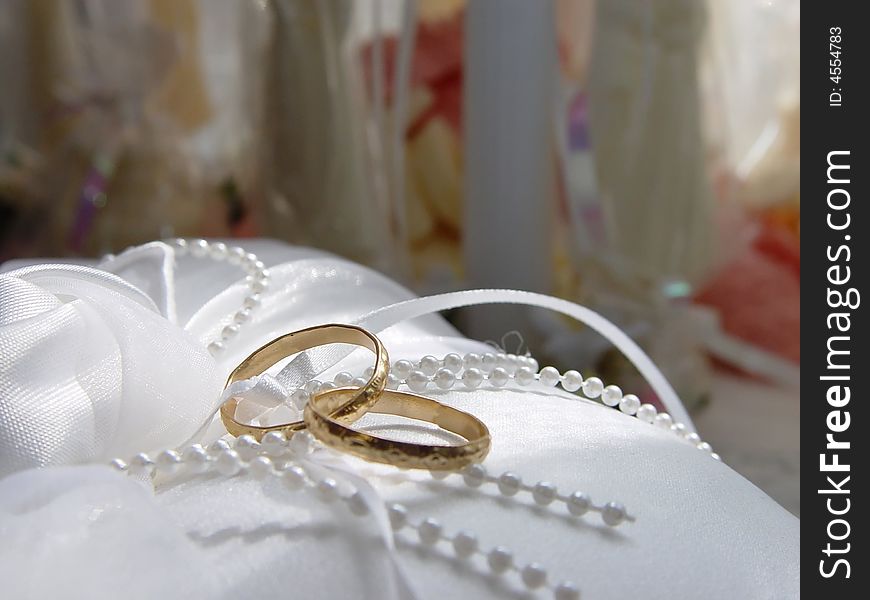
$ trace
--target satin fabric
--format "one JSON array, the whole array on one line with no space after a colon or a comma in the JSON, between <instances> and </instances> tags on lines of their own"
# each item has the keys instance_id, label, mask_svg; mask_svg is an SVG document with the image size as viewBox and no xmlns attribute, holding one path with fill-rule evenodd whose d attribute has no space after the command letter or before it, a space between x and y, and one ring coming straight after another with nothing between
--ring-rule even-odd
<instances>
[{"instance_id":1,"label":"satin fabric","mask_svg":"<svg viewBox=\"0 0 870 600\"><path fill-rule=\"evenodd\" d=\"M595 514L579 520L565 516L563 507L536 508L528 495L502 499L492 485L471 491L455 476L436 483L425 474L395 470L325 453L312 456L309 466L363 490L376 509L371 517L353 518L342 504L324 505L308 492L291 492L275 481L213 477L187 479L156 489L98 466L24 467L89 462L173 445L193 435L214 408L224 376L249 352L280 333L323 322L348 322L384 306L412 298L410 292L370 270L325 255L262 241L248 245L270 266L274 281L261 309L217 362L204 351L246 293L235 268L185 256L173 271L165 247L156 246L122 263L125 277L83 284L76 292L15 276L0 276L0 343L2 467L7 476L0 480L0 573L11 596L117 597L120 588L128 598L249 597L270 594L339 598L525 597L517 579L488 576L483 560L457 561L446 544L422 551L415 537L402 533L394 546L380 502L402 501L413 518L437 517L449 535L464 527L478 532L482 548L505 544L515 550L518 564L534 560L548 567L551 580L572 579L587 598L782 598L798 596L798 521L734 471L668 433L605 407L551 388L431 391L430 395L482 418L493 434L493 449L485 464L494 473L509 469L531 482L546 478L564 491L585 490L596 502L623 501L638 520L614 530L601 526ZM427 316L386 329L382 337L393 359L486 350L485 345L463 338L440 318ZM62 443L29 439L27 429L41 409L61 421ZM322 377L341 370L362 371L370 360L365 351L352 353ZM148 289L150 304L123 284L138 277L136 290ZM199 436L206 442L222 434L217 424ZM19 445L48 450L21 454ZM29 403L9 403L24 392Z\"/></svg>"}]
</instances>

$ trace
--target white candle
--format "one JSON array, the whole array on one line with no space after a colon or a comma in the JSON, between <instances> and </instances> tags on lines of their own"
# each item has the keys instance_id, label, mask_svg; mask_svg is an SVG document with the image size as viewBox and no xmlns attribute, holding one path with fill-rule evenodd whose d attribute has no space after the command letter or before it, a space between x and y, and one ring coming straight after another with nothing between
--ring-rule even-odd
<instances>
[{"instance_id":1,"label":"white candle","mask_svg":"<svg viewBox=\"0 0 870 600\"><path fill-rule=\"evenodd\" d=\"M465 195L463 249L467 285L474 287L510 287L543 292L550 291L552 279L552 227L554 179L553 117L557 67L554 8L552 0L477 0L468 4L465 25L464 127L465 131ZM475 320L485 330L487 315L475 313Z\"/></svg>"}]
</instances>

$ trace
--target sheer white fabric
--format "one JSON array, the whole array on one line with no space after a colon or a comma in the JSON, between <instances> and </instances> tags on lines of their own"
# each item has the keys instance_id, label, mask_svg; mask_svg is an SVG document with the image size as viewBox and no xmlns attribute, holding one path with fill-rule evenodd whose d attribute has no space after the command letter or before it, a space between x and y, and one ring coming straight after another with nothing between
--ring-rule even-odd
<instances>
[{"instance_id":1,"label":"sheer white fabric","mask_svg":"<svg viewBox=\"0 0 870 600\"><path fill-rule=\"evenodd\" d=\"M7 476L0 480L0 576L10 597L117 597L120 589L131 598L256 597L267 594L336 598L525 597L519 581L488 576L484 561L458 562L447 545L421 552L415 537L402 535L395 546L382 509L365 518L352 517L343 505L323 505L310 493L289 491L276 481L213 477L193 478L154 491L147 485L86 463L181 444L213 410L224 376L250 351L286 331L325 322L349 322L383 306L413 297L407 290L367 269L324 255L266 242L252 242L249 247L270 266L274 282L260 309L217 363L204 350L246 295L238 271L228 265L184 257L173 277L166 248L159 245L105 265L125 276L97 281L80 277L71 288L58 269L42 275L0 275L0 468ZM420 473L401 472L351 459L313 457L311 466L362 489L377 509L385 501L405 502L412 518L437 517L449 533L468 528L478 533L482 547L510 546L520 564L535 560L548 567L550 580L572 579L587 598L778 598L798 596L798 521L732 470L670 434L615 411L556 390L530 389L429 391L430 395L485 420L493 435L493 449L485 464L492 473L512 469L527 481L549 480L566 492L580 489L599 501L623 501L638 521L610 531L594 515L579 520L565 516L558 506L536 508L529 497L501 498L492 486L470 491L454 476L437 483ZM382 336L393 359L483 350L483 344L462 338L440 318L428 316L391 327ZM367 352L354 352L322 377L344 369L359 372L370 362ZM217 424L203 436L206 443L221 433ZM123 282L148 291L149 302Z\"/></svg>"}]
</instances>

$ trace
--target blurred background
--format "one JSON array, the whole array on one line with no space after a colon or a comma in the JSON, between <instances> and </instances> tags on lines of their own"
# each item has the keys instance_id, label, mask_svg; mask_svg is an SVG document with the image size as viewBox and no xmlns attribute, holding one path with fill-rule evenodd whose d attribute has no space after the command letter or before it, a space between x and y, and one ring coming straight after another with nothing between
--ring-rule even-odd
<instances>
[{"instance_id":1,"label":"blurred background","mask_svg":"<svg viewBox=\"0 0 870 600\"><path fill-rule=\"evenodd\" d=\"M725 461L799 515L800 211L799 0L122 0L0 0L0 261L37 256L96 257L160 237L267 237L317 247L383 271L421 294L476 287L512 287L548 293L589 305L620 325L643 346L671 380L706 438ZM529 350L543 363L580 370L656 402L643 381L603 338L550 314L490 307L447 316L466 333L518 354Z\"/></svg>"}]
</instances>

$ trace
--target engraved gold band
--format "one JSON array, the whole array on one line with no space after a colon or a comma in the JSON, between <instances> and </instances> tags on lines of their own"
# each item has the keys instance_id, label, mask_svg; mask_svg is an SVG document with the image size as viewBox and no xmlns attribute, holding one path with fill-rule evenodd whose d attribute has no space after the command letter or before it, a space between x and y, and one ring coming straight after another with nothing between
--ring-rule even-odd
<instances>
[{"instance_id":1,"label":"engraved gold band","mask_svg":"<svg viewBox=\"0 0 870 600\"><path fill-rule=\"evenodd\" d=\"M356 388L339 388L317 394L310 399L304 411L304 419L310 433L326 445L370 461L390 464L402 468L417 468L435 471L457 470L473 463L482 461L489 451L491 443L489 431L481 421L469 414L415 394L388 390L383 391L374 405L370 407L369 412L402 416L432 423L465 439L466 443L459 445L432 445L397 441L383 438L350 428L348 424L358 419L362 413L336 416L336 408L343 406L358 393Z\"/></svg>"},{"instance_id":2,"label":"engraved gold band","mask_svg":"<svg viewBox=\"0 0 870 600\"><path fill-rule=\"evenodd\" d=\"M356 388L342 397L345 402L333 406L330 417L356 420L376 403L386 384L389 367L389 359L386 349L376 336L359 327L339 324L330 324L299 330L277 338L252 353L229 375L225 388L237 381L248 379L265 371L283 359L302 351L318 346L335 343L353 344L367 348L375 354L374 372L364 387ZM236 421L235 415L238 402L237 398L230 398L220 408L221 418L228 432L237 437L248 433L259 441L267 432L274 431L282 432L289 438L294 433L305 428L304 420L271 426L257 426Z\"/></svg>"}]
</instances>

